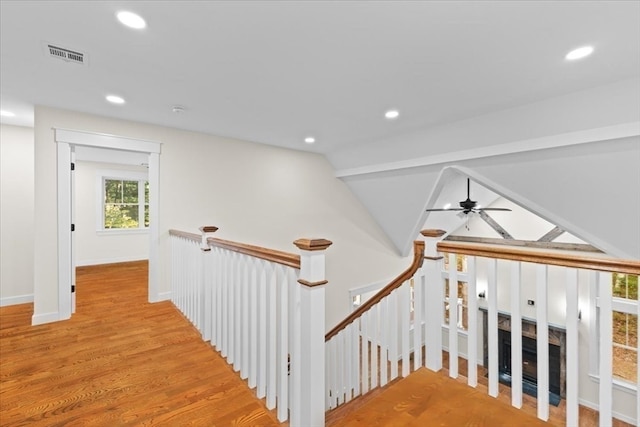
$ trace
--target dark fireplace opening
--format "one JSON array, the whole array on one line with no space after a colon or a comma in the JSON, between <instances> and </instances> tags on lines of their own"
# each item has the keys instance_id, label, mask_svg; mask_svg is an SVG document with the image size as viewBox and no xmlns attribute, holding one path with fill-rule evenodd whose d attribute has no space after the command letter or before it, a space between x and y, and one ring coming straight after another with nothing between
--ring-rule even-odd
<instances>
[{"instance_id":1,"label":"dark fireplace opening","mask_svg":"<svg viewBox=\"0 0 640 427\"><path fill-rule=\"evenodd\" d=\"M528 337L522 336L522 360L523 392L533 396L537 396L537 351L536 340ZM559 404L561 395L561 365L560 346L549 344L549 402L556 406ZM499 377L501 382L511 386L512 365L511 362L511 332L499 329Z\"/></svg>"}]
</instances>

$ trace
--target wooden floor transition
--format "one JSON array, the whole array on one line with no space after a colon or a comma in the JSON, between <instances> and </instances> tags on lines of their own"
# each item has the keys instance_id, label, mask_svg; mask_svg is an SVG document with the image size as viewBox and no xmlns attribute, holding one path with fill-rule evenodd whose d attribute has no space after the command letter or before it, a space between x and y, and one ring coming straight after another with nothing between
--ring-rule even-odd
<instances>
[{"instance_id":1,"label":"wooden floor transition","mask_svg":"<svg viewBox=\"0 0 640 427\"><path fill-rule=\"evenodd\" d=\"M138 262L77 269L77 311L71 320L31 327L32 305L2 307L0 314L0 426L187 426L269 426L280 425L275 417L211 347L201 339L198 333L170 302L147 304L147 262Z\"/></svg>"}]
</instances>

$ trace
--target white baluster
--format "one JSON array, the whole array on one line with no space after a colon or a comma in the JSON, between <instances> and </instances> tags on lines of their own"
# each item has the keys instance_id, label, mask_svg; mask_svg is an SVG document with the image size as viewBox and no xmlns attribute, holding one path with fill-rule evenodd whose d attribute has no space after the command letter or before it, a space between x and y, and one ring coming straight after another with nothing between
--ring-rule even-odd
<instances>
[{"instance_id":1,"label":"white baluster","mask_svg":"<svg viewBox=\"0 0 640 427\"><path fill-rule=\"evenodd\" d=\"M547 421L549 417L549 367L548 322L548 312L547 308L548 304L547 295L548 271L548 266L544 264L538 264L536 270L536 296L537 302L536 306L537 328L537 415L539 419Z\"/></svg>"},{"instance_id":2,"label":"white baluster","mask_svg":"<svg viewBox=\"0 0 640 427\"><path fill-rule=\"evenodd\" d=\"M345 327L344 350L344 358L345 362L344 371L345 397L345 402L349 402L352 398L353 388L353 375L352 371L353 363L353 352L352 354L353 347L352 343L353 339L352 336L353 326L352 328L353 323Z\"/></svg>"},{"instance_id":3,"label":"white baluster","mask_svg":"<svg viewBox=\"0 0 640 427\"><path fill-rule=\"evenodd\" d=\"M389 337L389 357L391 370L389 380L393 380L398 377L398 365L399 361L398 352L398 309L397 305L398 297L397 289L389 293L388 300L389 328L390 332ZM363 390L364 395L365 390Z\"/></svg>"},{"instance_id":4,"label":"white baluster","mask_svg":"<svg viewBox=\"0 0 640 427\"><path fill-rule=\"evenodd\" d=\"M422 348L424 344L423 337L423 320L424 316L423 303L423 297L425 278L421 268L414 277L414 297L413 295L414 307L413 334L414 366L414 371L422 366Z\"/></svg>"},{"instance_id":5,"label":"white baluster","mask_svg":"<svg viewBox=\"0 0 640 427\"><path fill-rule=\"evenodd\" d=\"M362 383L361 385L362 393L365 394L369 391L369 374L370 370L369 365L369 348L368 311L361 315L360 320L360 326L362 346L361 347L362 370L361 375Z\"/></svg>"},{"instance_id":6,"label":"white baluster","mask_svg":"<svg viewBox=\"0 0 640 427\"><path fill-rule=\"evenodd\" d=\"M224 306L223 297L223 251L219 248L215 248L215 265L216 271L214 275L215 279L216 311L215 310L216 326L216 348L219 352L222 346L223 316L222 306Z\"/></svg>"},{"instance_id":7,"label":"white baluster","mask_svg":"<svg viewBox=\"0 0 640 427\"><path fill-rule=\"evenodd\" d=\"M488 394L493 397L497 397L499 392L498 383L498 323L497 300L497 259L488 259L488 288L487 292L488 308L488 378Z\"/></svg>"},{"instance_id":8,"label":"white baluster","mask_svg":"<svg viewBox=\"0 0 640 427\"><path fill-rule=\"evenodd\" d=\"M250 388L255 388L257 384L258 372L258 303L259 293L258 264L259 260L251 260L250 265L250 277L249 288L250 308L249 312L250 322L249 334L250 338L250 352L248 384Z\"/></svg>"},{"instance_id":9,"label":"white baluster","mask_svg":"<svg viewBox=\"0 0 640 427\"><path fill-rule=\"evenodd\" d=\"M407 377L410 372L410 345L409 341L410 337L410 300L411 302L410 294L410 285L409 281L405 281L399 289L400 299L400 305L401 337L402 367L402 376Z\"/></svg>"},{"instance_id":10,"label":"white baluster","mask_svg":"<svg viewBox=\"0 0 640 427\"><path fill-rule=\"evenodd\" d=\"M300 287L297 282L298 276L290 277L289 299L290 313L289 324L290 336L289 334L290 356L290 368L291 372L289 380L290 394L289 393L290 409L290 426L298 426L302 425L302 415L300 409L302 405L301 379L298 373L302 364L302 349L301 336L302 332L301 323L301 306Z\"/></svg>"},{"instance_id":11,"label":"white baluster","mask_svg":"<svg viewBox=\"0 0 640 427\"><path fill-rule=\"evenodd\" d=\"M336 385L335 389L337 390L337 404L338 406L344 403L345 399L344 398L345 393L344 386L344 329L335 336L336 348L336 360L335 364L336 368Z\"/></svg>"},{"instance_id":12,"label":"white baluster","mask_svg":"<svg viewBox=\"0 0 640 427\"><path fill-rule=\"evenodd\" d=\"M520 290L521 284L521 263L517 261L511 261L511 299L510 303L511 307L511 362L512 376L511 395L512 406L518 408L522 408L522 321L520 301L521 301L521 294Z\"/></svg>"},{"instance_id":13,"label":"white baluster","mask_svg":"<svg viewBox=\"0 0 640 427\"><path fill-rule=\"evenodd\" d=\"M266 295L267 281L267 269L264 261L259 261L258 292L258 365L257 375L258 374L256 394L258 398L264 398L266 394L266 373L267 351L267 299Z\"/></svg>"},{"instance_id":14,"label":"white baluster","mask_svg":"<svg viewBox=\"0 0 640 427\"><path fill-rule=\"evenodd\" d=\"M361 343L360 338L359 323L358 319L350 325L351 331L352 359L352 382L354 389L354 396L360 395L360 383L361 379L360 364L360 358L361 352L360 347Z\"/></svg>"},{"instance_id":15,"label":"white baluster","mask_svg":"<svg viewBox=\"0 0 640 427\"><path fill-rule=\"evenodd\" d=\"M276 402L276 391L277 363L276 359L277 351L277 344L276 340L277 336L276 309L277 274L272 263L268 271L267 292L268 301L267 302L267 380L266 401L266 405L269 410L275 408Z\"/></svg>"},{"instance_id":16,"label":"white baluster","mask_svg":"<svg viewBox=\"0 0 640 427\"><path fill-rule=\"evenodd\" d=\"M600 340L599 357L599 373L600 377L599 390L599 425L603 427L612 425L612 412L613 352L612 345L613 339L612 326L612 278L611 273L599 272L597 275L597 287L599 291Z\"/></svg>"},{"instance_id":17,"label":"white baluster","mask_svg":"<svg viewBox=\"0 0 640 427\"><path fill-rule=\"evenodd\" d=\"M378 383L378 342L379 344L378 335L378 306L377 304L369 309L369 336L371 337L370 354L370 388L373 389L377 387Z\"/></svg>"},{"instance_id":18,"label":"white baluster","mask_svg":"<svg viewBox=\"0 0 640 427\"><path fill-rule=\"evenodd\" d=\"M578 294L578 269L566 268L566 290L567 300L566 323L566 360L576 362L574 363L566 363L566 426L579 426L579 373L578 369L579 365L579 334L578 327L579 317Z\"/></svg>"},{"instance_id":19,"label":"white baluster","mask_svg":"<svg viewBox=\"0 0 640 427\"><path fill-rule=\"evenodd\" d=\"M448 295L449 317L449 376L452 378L458 378L458 313L458 291L457 268L457 263L456 254L450 252L449 257L449 277L449 291Z\"/></svg>"},{"instance_id":20,"label":"white baluster","mask_svg":"<svg viewBox=\"0 0 640 427\"><path fill-rule=\"evenodd\" d=\"M288 337L289 333L288 326L288 288L289 284L287 279L288 277L282 266L278 266L277 271L277 291L278 298L277 303L278 323L277 348L278 374L277 401L278 405L277 412L278 421L283 422L288 418L288 360L289 356L288 345Z\"/></svg>"},{"instance_id":21,"label":"white baluster","mask_svg":"<svg viewBox=\"0 0 640 427\"><path fill-rule=\"evenodd\" d=\"M476 279L475 260L475 256L467 256L467 297L468 301L467 324L467 339L468 385L475 388L477 384L477 362L478 328L477 324L478 310Z\"/></svg>"},{"instance_id":22,"label":"white baluster","mask_svg":"<svg viewBox=\"0 0 640 427\"><path fill-rule=\"evenodd\" d=\"M241 272L242 276L241 289L241 300L243 301L241 318L242 331L241 344L241 365L240 374L242 379L247 379L249 374L249 358L251 350L249 345L250 325L250 299L249 292L250 266L249 257L244 254L241 258ZM284 306L282 310L285 314L288 312L288 307Z\"/></svg>"},{"instance_id":23,"label":"white baluster","mask_svg":"<svg viewBox=\"0 0 640 427\"><path fill-rule=\"evenodd\" d=\"M386 321L381 321L380 346L380 385L381 387L386 385L388 381L388 371L389 367L388 358L388 347L390 332L389 327L389 323L385 320L389 318L388 313L388 298L384 297L378 304L380 305L380 318Z\"/></svg>"}]
</instances>

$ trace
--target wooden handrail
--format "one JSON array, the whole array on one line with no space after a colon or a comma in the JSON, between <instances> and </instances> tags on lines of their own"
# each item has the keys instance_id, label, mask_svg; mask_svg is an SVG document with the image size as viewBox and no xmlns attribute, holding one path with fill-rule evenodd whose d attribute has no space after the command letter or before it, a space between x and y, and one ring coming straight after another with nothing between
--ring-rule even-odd
<instances>
[{"instance_id":1,"label":"wooden handrail","mask_svg":"<svg viewBox=\"0 0 640 427\"><path fill-rule=\"evenodd\" d=\"M272 249L215 238L209 237L206 242L211 246L218 247L280 264L298 269L300 269L300 256L295 254L285 252ZM171 229L168 234L180 237L200 243L202 239L202 235Z\"/></svg>"},{"instance_id":2,"label":"wooden handrail","mask_svg":"<svg viewBox=\"0 0 640 427\"><path fill-rule=\"evenodd\" d=\"M173 229L170 229L169 232L170 235L184 238L199 243L201 242L201 235L199 234L191 233Z\"/></svg>"},{"instance_id":3,"label":"wooden handrail","mask_svg":"<svg viewBox=\"0 0 640 427\"><path fill-rule=\"evenodd\" d=\"M207 242L210 246L214 246L226 249L251 256L298 269L300 269L300 256L295 254L241 243L215 238L208 238Z\"/></svg>"},{"instance_id":4,"label":"wooden handrail","mask_svg":"<svg viewBox=\"0 0 640 427\"><path fill-rule=\"evenodd\" d=\"M379 302L385 297L389 295L392 291L398 288L407 280L413 277L417 271L422 266L424 259L425 243L422 241L414 241L414 254L413 261L409 268L402 273L396 278L358 308L325 335L325 341L329 340L350 324L373 306Z\"/></svg>"},{"instance_id":5,"label":"wooden handrail","mask_svg":"<svg viewBox=\"0 0 640 427\"><path fill-rule=\"evenodd\" d=\"M495 247L488 245L481 245L458 242L442 241L436 244L439 252L443 252L510 260L552 265L583 269L631 274L636 275L640 275L640 261L632 260L577 256L572 254L558 253L554 253L546 251L537 251L529 249L509 248L503 246Z\"/></svg>"}]
</instances>

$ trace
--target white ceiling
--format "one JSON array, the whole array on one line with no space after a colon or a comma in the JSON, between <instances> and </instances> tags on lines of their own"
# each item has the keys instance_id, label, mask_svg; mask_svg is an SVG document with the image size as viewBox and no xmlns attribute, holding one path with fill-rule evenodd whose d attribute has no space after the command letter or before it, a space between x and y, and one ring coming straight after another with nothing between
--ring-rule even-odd
<instances>
[{"instance_id":1,"label":"white ceiling","mask_svg":"<svg viewBox=\"0 0 640 427\"><path fill-rule=\"evenodd\" d=\"M475 1L375 2L265 1L257 2L157 1L135 2L85 1L1 1L0 6L0 108L17 113L15 118L2 117L2 124L33 125L33 105L46 105L106 116L234 137L267 144L327 154L347 145L392 138L422 129L626 79L640 76L640 1ZM89 54L88 68L44 56L43 41ZM149 27L140 31L123 27L114 17L119 10L131 10L143 16ZM594 45L595 53L585 60L569 63L563 59L568 50L587 44ZM128 101L119 107L105 102L106 94L118 94ZM384 120L383 113L389 108L397 108L402 115L395 121ZM179 115L170 111L177 103L187 110ZM302 142L310 134L318 140L311 146Z\"/></svg>"}]
</instances>

